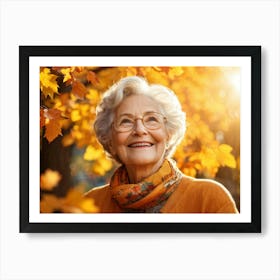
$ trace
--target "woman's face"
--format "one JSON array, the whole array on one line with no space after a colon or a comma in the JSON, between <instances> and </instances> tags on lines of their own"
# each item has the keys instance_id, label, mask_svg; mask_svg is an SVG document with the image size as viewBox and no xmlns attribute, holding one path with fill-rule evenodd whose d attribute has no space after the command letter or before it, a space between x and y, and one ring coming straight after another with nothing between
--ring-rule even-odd
<instances>
[{"instance_id":1,"label":"woman's face","mask_svg":"<svg viewBox=\"0 0 280 280\"><path fill-rule=\"evenodd\" d=\"M134 126L132 130L123 132L118 131L112 126L112 154L116 154L124 165L137 168L138 167L152 168L162 162L168 137L164 122L156 129L147 129L143 124L141 118L148 112L155 112L160 113L160 109L157 103L147 96L141 95L133 95L124 99L115 112L114 122L116 122L124 117L123 123L127 122L126 116L136 118Z\"/></svg>"}]
</instances>

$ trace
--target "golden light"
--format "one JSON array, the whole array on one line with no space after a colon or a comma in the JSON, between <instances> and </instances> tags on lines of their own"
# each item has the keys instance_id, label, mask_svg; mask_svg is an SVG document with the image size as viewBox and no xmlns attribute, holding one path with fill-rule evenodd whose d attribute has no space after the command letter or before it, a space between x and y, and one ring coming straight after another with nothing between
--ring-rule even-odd
<instances>
[{"instance_id":1,"label":"golden light","mask_svg":"<svg viewBox=\"0 0 280 280\"><path fill-rule=\"evenodd\" d=\"M230 71L229 70L227 74L226 72L226 76L230 85L231 85L233 90L236 94L240 95L241 82L240 75L240 69L239 67L237 68L231 68Z\"/></svg>"}]
</instances>

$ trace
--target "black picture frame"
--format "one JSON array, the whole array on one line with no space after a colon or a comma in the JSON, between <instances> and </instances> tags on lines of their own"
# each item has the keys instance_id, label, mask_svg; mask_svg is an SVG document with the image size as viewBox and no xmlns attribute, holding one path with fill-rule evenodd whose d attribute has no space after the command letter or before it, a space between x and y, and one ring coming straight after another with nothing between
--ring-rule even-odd
<instances>
[{"instance_id":1,"label":"black picture frame","mask_svg":"<svg viewBox=\"0 0 280 280\"><path fill-rule=\"evenodd\" d=\"M261 232L261 46L19 46L19 87L20 146L20 222L19 231L22 233L72 233L76 232L83 233L89 232L94 233L210 233L214 232L225 233L245 233L252 232L257 233ZM29 154L30 150L29 143L29 134L32 129L29 125L29 92L30 82L29 65L31 57L58 57L61 56L75 56L79 57L86 56L100 56L104 57L121 56L143 56L147 57L166 56L177 57L175 56L200 57L249 57L251 60L251 81L249 81L251 89L251 174L246 175L251 177L251 222L233 222L229 223L225 222L202 222L197 223L191 222L162 222L158 223L150 222L108 222L110 223L90 222L65 222L61 223L53 222L30 222L30 215L29 211L30 199L29 194L30 178L29 174L30 168Z\"/></svg>"}]
</instances>

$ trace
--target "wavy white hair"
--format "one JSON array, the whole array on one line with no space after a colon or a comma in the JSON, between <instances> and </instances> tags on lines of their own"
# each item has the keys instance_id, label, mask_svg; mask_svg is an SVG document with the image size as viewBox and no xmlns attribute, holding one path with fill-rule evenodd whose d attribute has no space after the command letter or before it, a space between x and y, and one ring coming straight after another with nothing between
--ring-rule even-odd
<instances>
[{"instance_id":1,"label":"wavy white hair","mask_svg":"<svg viewBox=\"0 0 280 280\"><path fill-rule=\"evenodd\" d=\"M164 86L156 84L148 84L144 78L136 76L123 78L105 92L101 101L96 110L96 119L94 125L95 132L98 140L101 144L108 155L112 158L121 163L120 159L110 153L110 144L112 136L111 130L114 117L115 110L126 97L133 95L144 95L153 99L161 108L161 113L165 116L167 120L165 124L169 136L168 145L165 152L165 158L172 156L175 151L176 147L180 142L184 136L186 129L186 115L182 110L180 102L173 91Z\"/></svg>"}]
</instances>

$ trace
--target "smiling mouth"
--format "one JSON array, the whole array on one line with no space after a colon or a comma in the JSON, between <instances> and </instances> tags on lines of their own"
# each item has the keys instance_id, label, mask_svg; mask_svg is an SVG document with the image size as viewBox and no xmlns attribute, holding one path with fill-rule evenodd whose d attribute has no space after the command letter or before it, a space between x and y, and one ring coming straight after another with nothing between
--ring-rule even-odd
<instances>
[{"instance_id":1,"label":"smiling mouth","mask_svg":"<svg viewBox=\"0 0 280 280\"><path fill-rule=\"evenodd\" d=\"M153 146L153 145L152 143L144 142L136 142L138 143L133 143L127 146L130 148L144 148Z\"/></svg>"}]
</instances>

